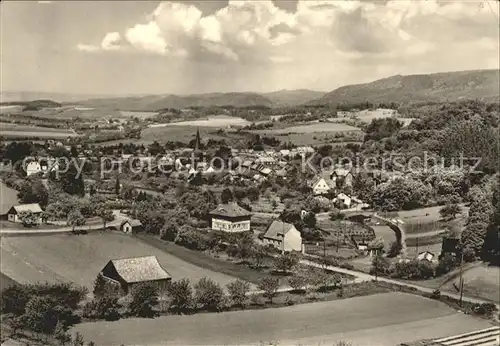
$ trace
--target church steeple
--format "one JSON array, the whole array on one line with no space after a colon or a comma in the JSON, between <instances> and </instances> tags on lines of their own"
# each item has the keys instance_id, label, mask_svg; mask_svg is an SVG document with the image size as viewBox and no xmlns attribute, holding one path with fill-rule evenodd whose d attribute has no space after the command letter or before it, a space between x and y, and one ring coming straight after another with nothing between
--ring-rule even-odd
<instances>
[{"instance_id":1,"label":"church steeple","mask_svg":"<svg viewBox=\"0 0 500 346\"><path fill-rule=\"evenodd\" d=\"M196 136L195 141L195 147L194 149L197 153L200 150L201 146L201 140L199 130L199 128L197 128Z\"/></svg>"}]
</instances>

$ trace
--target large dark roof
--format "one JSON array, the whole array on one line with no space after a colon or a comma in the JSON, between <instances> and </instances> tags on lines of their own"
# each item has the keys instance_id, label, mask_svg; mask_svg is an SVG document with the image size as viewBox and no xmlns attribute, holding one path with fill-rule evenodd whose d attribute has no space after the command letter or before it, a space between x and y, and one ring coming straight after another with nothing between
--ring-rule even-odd
<instances>
[{"instance_id":1,"label":"large dark roof","mask_svg":"<svg viewBox=\"0 0 500 346\"><path fill-rule=\"evenodd\" d=\"M251 213L245 209L241 207L236 203L228 203L226 204L221 204L215 209L210 212L210 215L219 216L232 217L236 217L251 216Z\"/></svg>"},{"instance_id":2,"label":"large dark roof","mask_svg":"<svg viewBox=\"0 0 500 346\"><path fill-rule=\"evenodd\" d=\"M128 283L132 283L152 281L170 279L171 277L160 264L155 256L147 256L143 257L119 259L110 260L119 275Z\"/></svg>"},{"instance_id":3,"label":"large dark roof","mask_svg":"<svg viewBox=\"0 0 500 346\"><path fill-rule=\"evenodd\" d=\"M264 235L264 237L269 239L278 240L280 241L283 240L284 235L293 228L294 228L294 225L277 220L274 220L268 228Z\"/></svg>"}]
</instances>

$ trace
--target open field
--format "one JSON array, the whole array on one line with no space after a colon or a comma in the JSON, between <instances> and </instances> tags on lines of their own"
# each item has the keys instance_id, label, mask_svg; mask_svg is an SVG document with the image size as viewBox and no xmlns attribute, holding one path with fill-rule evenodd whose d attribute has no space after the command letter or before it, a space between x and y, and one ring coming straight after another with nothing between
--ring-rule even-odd
<instances>
[{"instance_id":1,"label":"open field","mask_svg":"<svg viewBox=\"0 0 500 346\"><path fill-rule=\"evenodd\" d=\"M136 111L138 112L132 111L119 111L119 112L122 116L123 117L131 118L133 117L141 119L147 119L153 117L159 113L155 112L144 112Z\"/></svg>"},{"instance_id":2,"label":"open field","mask_svg":"<svg viewBox=\"0 0 500 346\"><path fill-rule=\"evenodd\" d=\"M361 131L361 129L342 123L327 123L323 122L321 123L317 122L319 123L315 123L304 125L300 125L283 128L279 129L270 130L254 131L257 132L262 132L274 134L301 133L310 133L333 132L340 132Z\"/></svg>"},{"instance_id":3,"label":"open field","mask_svg":"<svg viewBox=\"0 0 500 346\"><path fill-rule=\"evenodd\" d=\"M420 223L435 222L440 220L441 218L439 211L443 206L435 206L433 207L423 208L405 211L398 211L398 217L406 223L415 223L419 222ZM462 215L466 217L468 213L468 208L461 204L462 211ZM457 214L457 218L461 217Z\"/></svg>"},{"instance_id":4,"label":"open field","mask_svg":"<svg viewBox=\"0 0 500 346\"><path fill-rule=\"evenodd\" d=\"M182 260L209 271L215 271L256 284L264 277L268 275L264 272L260 272L243 265L239 265L212 257L199 251L190 250L181 246L177 245L173 243L159 240L154 237L143 234L135 236L143 241L143 242L162 250Z\"/></svg>"},{"instance_id":5,"label":"open field","mask_svg":"<svg viewBox=\"0 0 500 346\"><path fill-rule=\"evenodd\" d=\"M196 137L197 126L163 126L161 127L150 127L142 130L141 135L141 140L148 141L158 141L162 143L169 141L178 141L187 143ZM213 133L214 129L213 127L199 127L200 134L201 138L205 140L210 138L219 140L223 139L227 139L226 137L219 135Z\"/></svg>"},{"instance_id":6,"label":"open field","mask_svg":"<svg viewBox=\"0 0 500 346\"><path fill-rule=\"evenodd\" d=\"M216 116L211 116L205 119L199 119L187 121L175 122L160 124L155 124L149 126L152 127L160 127L183 126L191 126L195 127L199 126L203 127L220 128L225 128L229 126L243 126L250 125L250 122L240 117L234 117L223 115L214 115Z\"/></svg>"},{"instance_id":7,"label":"open field","mask_svg":"<svg viewBox=\"0 0 500 346\"><path fill-rule=\"evenodd\" d=\"M0 123L0 136L7 138L12 137L32 137L55 138L64 138L78 136L75 132L65 129L57 128L53 128L33 126L15 124L7 123Z\"/></svg>"},{"instance_id":8,"label":"open field","mask_svg":"<svg viewBox=\"0 0 500 346\"><path fill-rule=\"evenodd\" d=\"M228 312L216 314L199 314L191 316L165 316L154 319L129 319L112 322L84 323L76 326L73 331L82 333L85 338L103 345L118 345L122 343L148 345L166 345L265 344L272 342L287 345L310 344L333 344L341 339L350 342L357 346L385 346L418 339L440 337L456 334L457 329L463 332L489 327L489 323L457 312L440 302L404 293L385 293L374 295L327 302L305 304L282 308Z\"/></svg>"},{"instance_id":9,"label":"open field","mask_svg":"<svg viewBox=\"0 0 500 346\"><path fill-rule=\"evenodd\" d=\"M39 281L70 281L91 288L95 277L110 259L155 255L164 268L171 274L174 280L188 278L195 281L206 276L224 285L233 280L233 277L198 267L137 239L126 235L108 232L97 232L84 235L61 235L18 237L0 237L1 251L1 272L20 283L31 283Z\"/></svg>"},{"instance_id":10,"label":"open field","mask_svg":"<svg viewBox=\"0 0 500 346\"><path fill-rule=\"evenodd\" d=\"M481 265L467 270L463 273L464 283L464 294L475 297L486 299L500 303L500 267ZM443 288L451 291L455 291L454 284L458 285L459 277L449 282L443 286Z\"/></svg>"}]
</instances>

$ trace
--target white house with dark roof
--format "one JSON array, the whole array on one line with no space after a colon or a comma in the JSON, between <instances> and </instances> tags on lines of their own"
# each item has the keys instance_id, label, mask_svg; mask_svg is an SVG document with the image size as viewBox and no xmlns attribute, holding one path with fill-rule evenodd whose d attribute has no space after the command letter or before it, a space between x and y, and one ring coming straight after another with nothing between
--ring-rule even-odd
<instances>
[{"instance_id":1,"label":"white house with dark roof","mask_svg":"<svg viewBox=\"0 0 500 346\"><path fill-rule=\"evenodd\" d=\"M286 223L278 220L274 220L270 225L262 237L264 245L270 245L283 252L288 251L303 251L303 247L301 233L297 230L293 224Z\"/></svg>"},{"instance_id":2,"label":"white house with dark roof","mask_svg":"<svg viewBox=\"0 0 500 346\"><path fill-rule=\"evenodd\" d=\"M228 232L239 232L250 231L251 227L251 213L245 209L241 207L236 203L228 203L226 204L221 204L215 209L210 212L211 226L212 230L218 230Z\"/></svg>"},{"instance_id":3,"label":"white house with dark roof","mask_svg":"<svg viewBox=\"0 0 500 346\"><path fill-rule=\"evenodd\" d=\"M120 230L125 233L129 234L133 232L136 232L142 229L142 223L137 219L132 219L130 220L124 220L120 225Z\"/></svg>"},{"instance_id":4,"label":"white house with dark roof","mask_svg":"<svg viewBox=\"0 0 500 346\"><path fill-rule=\"evenodd\" d=\"M11 207L7 213L9 221L17 223L20 223L19 215L24 212L30 212L38 216L39 220L38 221L39 224L41 221L41 215L43 211L38 203L33 203L31 204L24 204L13 206Z\"/></svg>"},{"instance_id":5,"label":"white house with dark roof","mask_svg":"<svg viewBox=\"0 0 500 346\"><path fill-rule=\"evenodd\" d=\"M160 264L156 256L145 256L143 257L127 258L110 260L105 266L100 273L105 279L120 286L124 292L128 293L131 288L135 285L143 283L155 283L161 288L165 288L171 280L171 276Z\"/></svg>"},{"instance_id":6,"label":"white house with dark roof","mask_svg":"<svg viewBox=\"0 0 500 346\"><path fill-rule=\"evenodd\" d=\"M309 182L309 185L313 191L314 195L320 195L327 194L333 187L333 185L331 181L320 176L316 177L316 178Z\"/></svg>"}]
</instances>

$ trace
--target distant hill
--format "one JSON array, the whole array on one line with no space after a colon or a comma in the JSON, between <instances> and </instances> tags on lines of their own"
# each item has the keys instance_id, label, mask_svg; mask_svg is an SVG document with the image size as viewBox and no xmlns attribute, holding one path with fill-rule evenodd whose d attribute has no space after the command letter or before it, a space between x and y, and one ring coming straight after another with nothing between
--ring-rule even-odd
<instances>
[{"instance_id":1,"label":"distant hill","mask_svg":"<svg viewBox=\"0 0 500 346\"><path fill-rule=\"evenodd\" d=\"M282 90L271 92L261 94L272 102L275 107L282 106L294 106L304 104L312 100L322 97L326 92L315 91L306 89L299 89L295 90Z\"/></svg>"},{"instance_id":2,"label":"distant hill","mask_svg":"<svg viewBox=\"0 0 500 346\"><path fill-rule=\"evenodd\" d=\"M0 102L4 103L9 102L18 102L38 100L52 100L56 102L70 102L79 100L99 97L99 95L70 94L62 93L43 92L21 91L0 91Z\"/></svg>"},{"instance_id":3,"label":"distant hill","mask_svg":"<svg viewBox=\"0 0 500 346\"><path fill-rule=\"evenodd\" d=\"M35 110L43 108L52 108L61 107L61 103L55 102L51 100L34 100L30 101L20 101L4 102L0 102L0 106L23 106L25 110Z\"/></svg>"},{"instance_id":4,"label":"distant hill","mask_svg":"<svg viewBox=\"0 0 500 346\"><path fill-rule=\"evenodd\" d=\"M377 102L389 102L408 103L426 101L435 101L439 102L469 99L499 100L499 70L474 70L467 71L402 76L396 75L388 78L380 79L370 83L344 86L334 90L317 99L310 102L310 104L324 104L357 103L366 101Z\"/></svg>"},{"instance_id":5,"label":"distant hill","mask_svg":"<svg viewBox=\"0 0 500 346\"><path fill-rule=\"evenodd\" d=\"M78 104L85 107L103 108L124 110L145 111L155 111L160 109L171 108L181 109L191 107L227 106L240 107L262 106L273 107L272 103L268 98L256 93L236 93L215 93L183 96L175 95L156 95L132 97L91 99L78 101Z\"/></svg>"}]
</instances>

